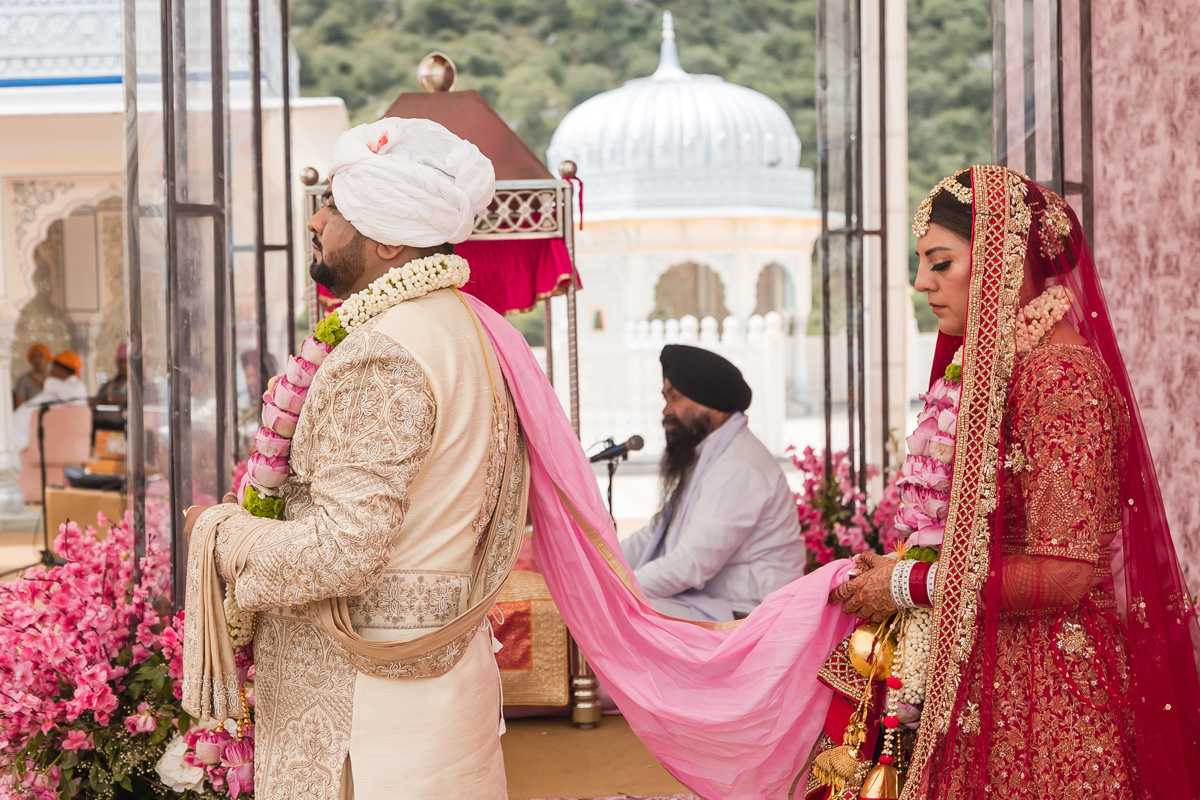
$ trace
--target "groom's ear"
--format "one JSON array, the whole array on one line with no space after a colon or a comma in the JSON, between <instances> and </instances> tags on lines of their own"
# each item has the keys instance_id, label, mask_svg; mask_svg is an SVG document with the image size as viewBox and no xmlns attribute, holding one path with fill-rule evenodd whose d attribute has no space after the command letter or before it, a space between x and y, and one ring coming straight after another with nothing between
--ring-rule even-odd
<instances>
[{"instance_id":1,"label":"groom's ear","mask_svg":"<svg viewBox=\"0 0 1200 800\"><path fill-rule=\"evenodd\" d=\"M399 258L408 248L403 245L389 245L380 243L376 243L376 252L378 256L382 261L387 262L393 261Z\"/></svg>"}]
</instances>

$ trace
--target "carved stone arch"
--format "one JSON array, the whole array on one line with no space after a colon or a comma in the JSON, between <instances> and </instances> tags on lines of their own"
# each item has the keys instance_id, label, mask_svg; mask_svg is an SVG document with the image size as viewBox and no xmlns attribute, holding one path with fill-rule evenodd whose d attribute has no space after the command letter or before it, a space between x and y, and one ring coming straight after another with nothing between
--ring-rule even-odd
<instances>
[{"instance_id":1,"label":"carved stone arch","mask_svg":"<svg viewBox=\"0 0 1200 800\"><path fill-rule=\"evenodd\" d=\"M779 313L786 319L793 313L796 307L795 283L788 269L777 261L771 261L760 270L757 281L755 314L764 315L773 311Z\"/></svg>"},{"instance_id":2,"label":"carved stone arch","mask_svg":"<svg viewBox=\"0 0 1200 800\"><path fill-rule=\"evenodd\" d=\"M709 266L691 261L672 266L661 274L655 288L655 308L648 319L680 319L688 314L701 319L709 315L721 321L730 314L726 306L725 287L720 274Z\"/></svg>"},{"instance_id":3,"label":"carved stone arch","mask_svg":"<svg viewBox=\"0 0 1200 800\"><path fill-rule=\"evenodd\" d=\"M4 188L5 224L5 240L8 244L3 255L6 275L19 277L2 288L6 296L0 304L0 315L11 320L16 318L25 304L35 295L34 274L36 267L34 252L38 245L45 240L53 223L69 216L76 210L122 197L123 175L108 174L43 176L6 179Z\"/></svg>"}]
</instances>

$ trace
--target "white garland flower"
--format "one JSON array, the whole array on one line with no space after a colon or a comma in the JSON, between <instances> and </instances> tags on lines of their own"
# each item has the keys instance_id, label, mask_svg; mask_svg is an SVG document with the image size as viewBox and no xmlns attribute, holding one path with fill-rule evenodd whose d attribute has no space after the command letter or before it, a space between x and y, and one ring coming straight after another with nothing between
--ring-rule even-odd
<instances>
[{"instance_id":1,"label":"white garland flower","mask_svg":"<svg viewBox=\"0 0 1200 800\"><path fill-rule=\"evenodd\" d=\"M157 773L164 784L179 794L188 791L200 791L205 783L205 769L190 765L183 760L188 748L182 735L176 735L169 744L156 766Z\"/></svg>"},{"instance_id":2,"label":"white garland flower","mask_svg":"<svg viewBox=\"0 0 1200 800\"><path fill-rule=\"evenodd\" d=\"M437 290L454 287L459 288L466 284L470 276L467 260L458 255L435 254L394 267L363 290L352 295L344 301L338 312L339 320L348 334L378 314L401 302L418 298Z\"/></svg>"},{"instance_id":3,"label":"white garland flower","mask_svg":"<svg viewBox=\"0 0 1200 800\"><path fill-rule=\"evenodd\" d=\"M224 609L227 627L229 631L234 647L243 647L252 643L255 630L255 612L249 612L241 609L237 604L233 583L228 583L226 589L226 596L224 602Z\"/></svg>"},{"instance_id":4,"label":"white garland flower","mask_svg":"<svg viewBox=\"0 0 1200 800\"><path fill-rule=\"evenodd\" d=\"M920 607L909 610L909 619L905 627L901 641L902 659L898 676L901 682L898 699L902 702L917 707L924 702L927 678L927 668L932 637L932 609Z\"/></svg>"},{"instance_id":5,"label":"white garland flower","mask_svg":"<svg viewBox=\"0 0 1200 800\"><path fill-rule=\"evenodd\" d=\"M1068 313L1073 299L1069 290L1063 285L1052 285L1018 312L1016 335L1017 353L1024 354L1034 349L1046 334Z\"/></svg>"}]
</instances>

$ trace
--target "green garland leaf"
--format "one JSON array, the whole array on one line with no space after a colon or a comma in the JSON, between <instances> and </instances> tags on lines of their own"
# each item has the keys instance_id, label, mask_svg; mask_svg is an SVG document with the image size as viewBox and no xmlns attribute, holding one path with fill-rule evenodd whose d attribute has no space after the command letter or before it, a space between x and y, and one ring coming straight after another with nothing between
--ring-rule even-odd
<instances>
[{"instance_id":1,"label":"green garland leaf","mask_svg":"<svg viewBox=\"0 0 1200 800\"><path fill-rule=\"evenodd\" d=\"M904 560L912 560L927 563L936 563L939 559L939 550L933 547L919 546L915 546L907 549L904 555Z\"/></svg>"},{"instance_id":2,"label":"green garland leaf","mask_svg":"<svg viewBox=\"0 0 1200 800\"><path fill-rule=\"evenodd\" d=\"M314 331L314 338L331 347L336 347L346 338L347 332L340 322L338 311L336 309L318 323Z\"/></svg>"},{"instance_id":3,"label":"green garland leaf","mask_svg":"<svg viewBox=\"0 0 1200 800\"><path fill-rule=\"evenodd\" d=\"M283 518L284 501L282 497L273 497L261 494L251 485L247 485L242 507L253 515L262 518L279 520Z\"/></svg>"}]
</instances>

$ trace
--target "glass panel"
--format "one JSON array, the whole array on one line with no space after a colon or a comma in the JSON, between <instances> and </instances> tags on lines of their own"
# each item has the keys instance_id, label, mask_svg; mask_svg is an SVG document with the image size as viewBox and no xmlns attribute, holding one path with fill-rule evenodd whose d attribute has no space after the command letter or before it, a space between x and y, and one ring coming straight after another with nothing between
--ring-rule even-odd
<instances>
[{"instance_id":1,"label":"glass panel","mask_svg":"<svg viewBox=\"0 0 1200 800\"><path fill-rule=\"evenodd\" d=\"M230 293L227 273L229 244L225 220L227 165L216 170L213 156L223 160L226 140L222 2L136 1L126 12L126 75L134 81L134 101L127 106L130 164L138 172L131 198L131 245L128 252L131 340L142 344L131 353L132 395L141 413L131 413L130 501L136 521L149 530L173 533L174 600L182 601L185 553L179 530L182 509L193 503L217 503L229 485L233 393L230 368ZM164 56L172 68L165 81L161 72Z\"/></svg>"}]
</instances>

